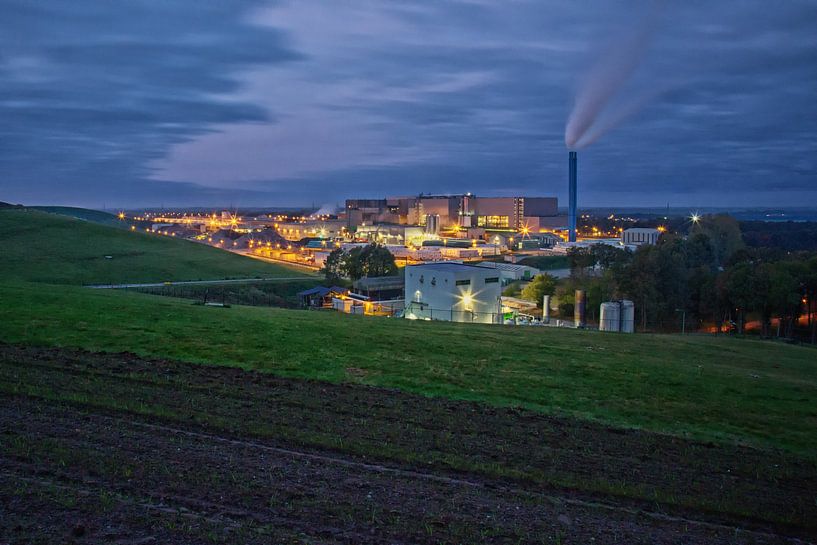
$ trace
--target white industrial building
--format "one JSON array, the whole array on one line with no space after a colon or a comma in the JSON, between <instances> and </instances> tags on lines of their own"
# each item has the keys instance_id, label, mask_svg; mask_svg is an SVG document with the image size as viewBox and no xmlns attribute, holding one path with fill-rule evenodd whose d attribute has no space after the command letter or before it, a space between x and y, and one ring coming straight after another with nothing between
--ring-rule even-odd
<instances>
[{"instance_id":1,"label":"white industrial building","mask_svg":"<svg viewBox=\"0 0 817 545\"><path fill-rule=\"evenodd\" d=\"M645 244L649 244L653 245L657 243L661 233L658 229L650 228L629 228L621 232L621 243L628 246L639 246Z\"/></svg>"},{"instance_id":2,"label":"white industrial building","mask_svg":"<svg viewBox=\"0 0 817 545\"><path fill-rule=\"evenodd\" d=\"M411 319L422 319L464 322L501 323L501 276L499 271L491 268L455 263L440 262L409 266L405 270L405 317Z\"/></svg>"}]
</instances>

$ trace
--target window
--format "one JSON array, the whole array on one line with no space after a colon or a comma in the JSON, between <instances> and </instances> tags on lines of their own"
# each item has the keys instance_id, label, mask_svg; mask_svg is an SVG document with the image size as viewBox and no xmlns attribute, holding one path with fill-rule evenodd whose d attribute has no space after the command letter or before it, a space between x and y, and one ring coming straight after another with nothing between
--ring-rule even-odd
<instances>
[{"instance_id":1,"label":"window","mask_svg":"<svg viewBox=\"0 0 817 545\"><path fill-rule=\"evenodd\" d=\"M455 285L458 286L463 286L470 285L471 282L470 279L467 279L463 280L456 280Z\"/></svg>"},{"instance_id":2,"label":"window","mask_svg":"<svg viewBox=\"0 0 817 545\"><path fill-rule=\"evenodd\" d=\"M498 283L499 281L499 277L490 277L485 279L485 283L487 284L494 283Z\"/></svg>"},{"instance_id":3,"label":"window","mask_svg":"<svg viewBox=\"0 0 817 545\"><path fill-rule=\"evenodd\" d=\"M477 216L477 226L481 227L502 228L509 228L509 216L495 215L489 216Z\"/></svg>"}]
</instances>

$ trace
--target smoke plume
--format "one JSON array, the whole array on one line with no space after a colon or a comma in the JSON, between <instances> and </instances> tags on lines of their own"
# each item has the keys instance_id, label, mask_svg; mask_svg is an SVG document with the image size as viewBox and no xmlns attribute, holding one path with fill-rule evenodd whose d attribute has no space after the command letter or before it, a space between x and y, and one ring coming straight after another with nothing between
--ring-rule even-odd
<instances>
[{"instance_id":1,"label":"smoke plume","mask_svg":"<svg viewBox=\"0 0 817 545\"><path fill-rule=\"evenodd\" d=\"M314 216L333 215L337 213L338 209L337 205L329 204L324 204L316 211L311 215Z\"/></svg>"},{"instance_id":2,"label":"smoke plume","mask_svg":"<svg viewBox=\"0 0 817 545\"><path fill-rule=\"evenodd\" d=\"M565 129L565 144L570 149L581 148L591 143L642 107L648 100L646 95L638 99L629 101L625 106L607 116L602 126L594 127L602 113L640 64L652 40L657 24L659 3L655 3L630 34L618 40L604 52L584 80L577 95Z\"/></svg>"}]
</instances>

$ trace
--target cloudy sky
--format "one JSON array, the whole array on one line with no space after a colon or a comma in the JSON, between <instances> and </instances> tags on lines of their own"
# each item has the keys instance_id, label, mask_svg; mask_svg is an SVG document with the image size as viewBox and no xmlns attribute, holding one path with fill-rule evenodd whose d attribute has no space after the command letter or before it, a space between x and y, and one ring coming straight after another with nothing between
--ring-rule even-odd
<instances>
[{"instance_id":1,"label":"cloudy sky","mask_svg":"<svg viewBox=\"0 0 817 545\"><path fill-rule=\"evenodd\" d=\"M470 191L479 194L566 195L566 125L584 127L579 154L580 200L583 205L777 206L817 204L817 0L739 0L667 2L661 5L645 0L494 0L329 0L267 1L137 0L0 0L0 201L116 207L197 205L222 206L325 204L356 196Z\"/></svg>"}]
</instances>

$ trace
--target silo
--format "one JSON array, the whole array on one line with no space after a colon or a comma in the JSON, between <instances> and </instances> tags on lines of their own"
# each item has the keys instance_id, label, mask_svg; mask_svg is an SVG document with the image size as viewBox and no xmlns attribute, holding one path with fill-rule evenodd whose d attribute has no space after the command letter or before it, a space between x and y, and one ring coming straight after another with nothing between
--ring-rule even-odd
<instances>
[{"instance_id":1,"label":"silo","mask_svg":"<svg viewBox=\"0 0 817 545\"><path fill-rule=\"evenodd\" d=\"M603 302L600 307L600 314L599 331L612 331L617 332L621 330L621 303L617 302Z\"/></svg>"},{"instance_id":2,"label":"silo","mask_svg":"<svg viewBox=\"0 0 817 545\"><path fill-rule=\"evenodd\" d=\"M425 233L433 235L439 234L440 228L440 216L435 214L430 214L426 216L426 220Z\"/></svg>"},{"instance_id":3,"label":"silo","mask_svg":"<svg viewBox=\"0 0 817 545\"><path fill-rule=\"evenodd\" d=\"M584 290L575 290L574 317L574 327L580 328L585 326L585 315L586 295Z\"/></svg>"},{"instance_id":4,"label":"silo","mask_svg":"<svg viewBox=\"0 0 817 545\"><path fill-rule=\"evenodd\" d=\"M550 317L550 305L551 295L543 295L543 303L542 318L544 323L549 323Z\"/></svg>"},{"instance_id":5,"label":"silo","mask_svg":"<svg viewBox=\"0 0 817 545\"><path fill-rule=\"evenodd\" d=\"M634 321L635 315L633 302L629 300L623 300L620 302L621 306L621 311L620 315L621 319L621 326L620 331L627 333L634 333Z\"/></svg>"}]
</instances>

